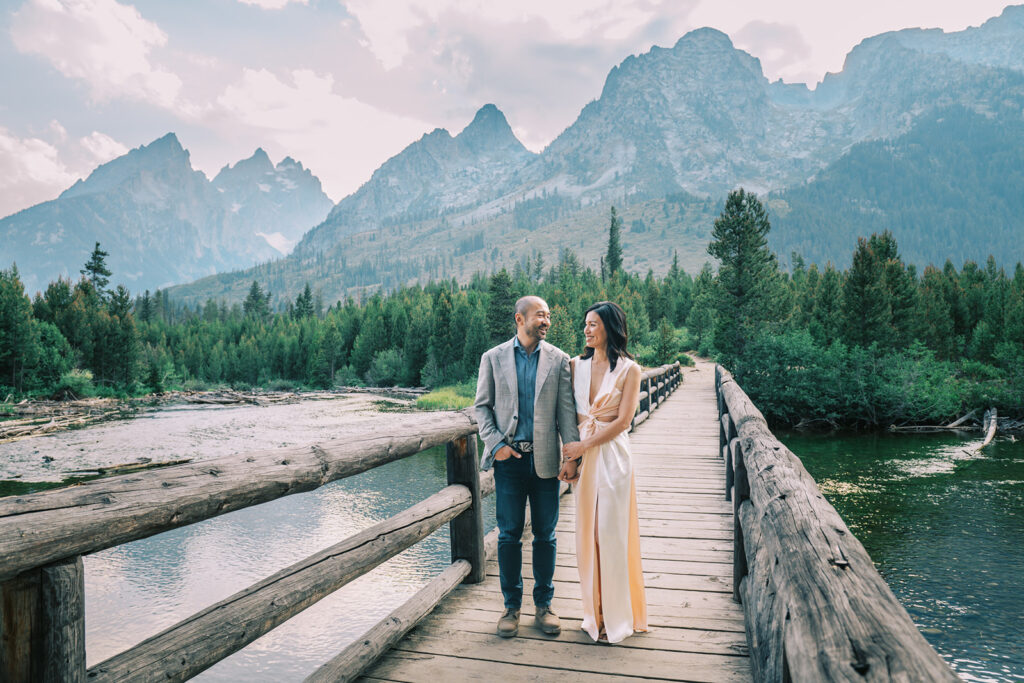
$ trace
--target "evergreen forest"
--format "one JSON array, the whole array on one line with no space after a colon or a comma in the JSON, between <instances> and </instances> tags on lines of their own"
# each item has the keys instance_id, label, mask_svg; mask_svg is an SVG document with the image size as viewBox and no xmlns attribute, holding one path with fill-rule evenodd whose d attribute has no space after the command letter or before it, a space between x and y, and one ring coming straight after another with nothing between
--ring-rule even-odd
<instances>
[{"instance_id":1,"label":"evergreen forest","mask_svg":"<svg viewBox=\"0 0 1024 683\"><path fill-rule=\"evenodd\" d=\"M547 340L574 355L582 350L582 312L596 300L614 300L627 311L631 352L646 366L687 359L685 350L716 359L730 370L773 424L816 425L873 428L896 424L943 423L971 409L995 406L1005 415L1024 415L1024 266L972 261L917 267L904 263L893 235L884 230L856 240L848 269L806 262L799 253L790 254L790 271L783 271L767 243L771 226L766 208L756 196L740 190L730 193L713 228L708 253L716 261L692 276L674 262L664 277L622 270L621 221L613 208L607 234L595 236L608 244L599 269L586 267L570 249L554 255L548 264L542 254L489 274L477 273L464 285L453 279L371 293L324 306L312 282L293 300L281 301L256 280L242 303L210 300L194 307L179 304L159 291L133 295L123 286L111 287L105 252L97 243L75 282L60 278L30 299L15 267L0 271L0 398L140 395L169 389L334 387L355 385L440 387L460 384L470 393L482 352L514 334L513 305L518 296L535 293L548 301L553 317Z\"/></svg>"}]
</instances>

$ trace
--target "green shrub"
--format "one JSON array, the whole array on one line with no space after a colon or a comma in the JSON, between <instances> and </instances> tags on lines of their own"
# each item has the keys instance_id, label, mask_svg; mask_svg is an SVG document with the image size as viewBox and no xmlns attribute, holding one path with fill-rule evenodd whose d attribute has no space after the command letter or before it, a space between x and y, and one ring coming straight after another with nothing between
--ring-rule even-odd
<instances>
[{"instance_id":1,"label":"green shrub","mask_svg":"<svg viewBox=\"0 0 1024 683\"><path fill-rule=\"evenodd\" d=\"M472 406L475 400L476 386L476 380L472 379L458 384L440 387L418 398L415 407L426 410L460 410Z\"/></svg>"},{"instance_id":2,"label":"green shrub","mask_svg":"<svg viewBox=\"0 0 1024 683\"><path fill-rule=\"evenodd\" d=\"M72 399L90 397L96 395L96 388L93 383L93 375L90 370L73 369L62 374L55 388L54 394L58 397L64 399Z\"/></svg>"},{"instance_id":3,"label":"green shrub","mask_svg":"<svg viewBox=\"0 0 1024 683\"><path fill-rule=\"evenodd\" d=\"M346 365L337 369L335 373L334 382L335 386L365 386L365 381L358 374L352 365Z\"/></svg>"},{"instance_id":4,"label":"green shrub","mask_svg":"<svg viewBox=\"0 0 1024 683\"><path fill-rule=\"evenodd\" d=\"M376 386L393 386L398 383L403 374L404 368L404 356L400 350L391 348L376 353L366 374L366 379L369 384Z\"/></svg>"},{"instance_id":5,"label":"green shrub","mask_svg":"<svg viewBox=\"0 0 1024 683\"><path fill-rule=\"evenodd\" d=\"M269 381L266 385L266 389L270 391L285 392L291 392L300 391L302 387L301 383L291 380L282 378L278 378Z\"/></svg>"}]
</instances>

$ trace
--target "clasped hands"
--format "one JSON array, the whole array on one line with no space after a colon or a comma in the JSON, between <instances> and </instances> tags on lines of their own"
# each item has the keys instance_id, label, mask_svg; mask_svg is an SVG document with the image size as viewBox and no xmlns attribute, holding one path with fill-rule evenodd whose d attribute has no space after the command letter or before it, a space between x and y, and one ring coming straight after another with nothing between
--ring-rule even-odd
<instances>
[{"instance_id":1,"label":"clasped hands","mask_svg":"<svg viewBox=\"0 0 1024 683\"><path fill-rule=\"evenodd\" d=\"M558 479L570 483L575 483L580 479L579 467L580 461L585 451L580 441L562 444L562 465L558 475Z\"/></svg>"}]
</instances>

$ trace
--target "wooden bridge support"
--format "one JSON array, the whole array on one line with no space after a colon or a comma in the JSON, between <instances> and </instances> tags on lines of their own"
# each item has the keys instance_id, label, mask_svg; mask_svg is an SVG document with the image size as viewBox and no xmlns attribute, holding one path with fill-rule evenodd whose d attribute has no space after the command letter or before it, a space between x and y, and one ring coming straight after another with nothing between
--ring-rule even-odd
<instances>
[{"instance_id":1,"label":"wooden bridge support","mask_svg":"<svg viewBox=\"0 0 1024 683\"><path fill-rule=\"evenodd\" d=\"M470 490L472 501L470 507L450 522L450 536L451 556L453 564L463 559L470 563L471 568L464 581L468 583L479 583L485 579L485 563L484 533L482 502L478 460L477 435L474 433L449 443L446 447L448 484L463 484Z\"/></svg>"},{"instance_id":2,"label":"wooden bridge support","mask_svg":"<svg viewBox=\"0 0 1024 683\"><path fill-rule=\"evenodd\" d=\"M84 611L84 574L82 558L78 556L59 561L49 565L27 571L0 585L0 681L29 681L41 683L80 683L86 680Z\"/></svg>"}]
</instances>

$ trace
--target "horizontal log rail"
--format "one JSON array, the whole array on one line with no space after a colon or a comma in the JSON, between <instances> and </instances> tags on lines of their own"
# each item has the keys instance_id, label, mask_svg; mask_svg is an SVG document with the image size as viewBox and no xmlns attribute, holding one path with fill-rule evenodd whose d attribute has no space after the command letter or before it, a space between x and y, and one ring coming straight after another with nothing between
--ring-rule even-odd
<instances>
[{"instance_id":1,"label":"horizontal log rail","mask_svg":"<svg viewBox=\"0 0 1024 683\"><path fill-rule=\"evenodd\" d=\"M668 364L646 370L642 373L638 406L630 428L634 429L645 421L659 404L678 387L682 380L680 363L677 361L672 364Z\"/></svg>"},{"instance_id":2,"label":"horizontal log rail","mask_svg":"<svg viewBox=\"0 0 1024 683\"><path fill-rule=\"evenodd\" d=\"M332 481L348 477L476 432L475 420L466 412L424 415L407 426L408 432L396 434L394 428L383 424L377 430L348 438L300 447L245 453L92 481L72 487L28 495L0 499L0 583L24 571L65 558L91 553L288 495L310 491Z\"/></svg>"},{"instance_id":3,"label":"horizontal log rail","mask_svg":"<svg viewBox=\"0 0 1024 683\"><path fill-rule=\"evenodd\" d=\"M184 681L206 669L448 523L450 528L452 565L406 603L322 669L320 674L333 680L354 678L461 582L482 581L486 555L495 551L497 530L484 535L481 500L494 492L493 473L478 471L476 422L468 411L416 416L397 428L391 423L354 437L300 447L246 453L101 479L68 488L0 500L0 680L81 681ZM449 486L408 509L282 570L86 671L85 667L83 566L81 556L237 510L316 488L445 443ZM678 363L647 370L642 377L645 407L633 424L641 423L681 381Z\"/></svg>"},{"instance_id":4,"label":"horizontal log rail","mask_svg":"<svg viewBox=\"0 0 1024 683\"><path fill-rule=\"evenodd\" d=\"M471 505L473 496L465 486L453 485L388 519L360 532L285 569L188 618L125 652L99 664L88 671L90 680L101 682L126 681L184 681L205 670L328 595L431 534Z\"/></svg>"},{"instance_id":5,"label":"horizontal log rail","mask_svg":"<svg viewBox=\"0 0 1024 683\"><path fill-rule=\"evenodd\" d=\"M742 602L755 681L958 681L958 677L923 637L876 569L868 554L821 492L798 458L773 436L762 414L728 372L717 365L715 382L720 414L720 447L726 463L726 497L734 503L734 598Z\"/></svg>"}]
</instances>

